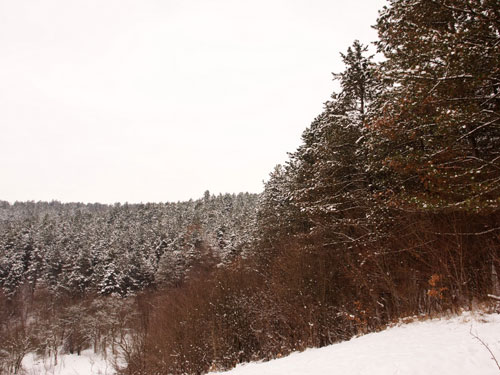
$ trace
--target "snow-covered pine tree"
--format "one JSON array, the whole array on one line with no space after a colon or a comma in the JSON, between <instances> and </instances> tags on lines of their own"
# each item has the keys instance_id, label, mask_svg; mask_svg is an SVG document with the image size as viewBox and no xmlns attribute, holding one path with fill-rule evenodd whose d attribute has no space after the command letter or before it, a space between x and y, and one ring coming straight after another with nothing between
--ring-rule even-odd
<instances>
[{"instance_id":1,"label":"snow-covered pine tree","mask_svg":"<svg viewBox=\"0 0 500 375\"><path fill-rule=\"evenodd\" d=\"M303 134L303 144L291 157L294 168L293 203L308 219L310 226L307 236L322 237L325 243L352 244L365 237L370 231L367 227L366 216L372 205L370 179L367 158L368 151L365 146L367 136L366 119L370 114L371 104L378 90L378 84L375 78L375 65L372 61L372 56L366 56L367 48L356 40L345 54L341 55L346 68L342 73L334 74L334 78L340 82L340 92L332 94L331 100L325 103L325 110Z\"/></svg>"},{"instance_id":2,"label":"snow-covered pine tree","mask_svg":"<svg viewBox=\"0 0 500 375\"><path fill-rule=\"evenodd\" d=\"M466 0L391 0L381 13L376 25L379 35L378 48L387 58L382 64L383 77L391 84L378 99L379 116L371 128L379 134L374 139L373 149L380 153L378 168L386 170L386 183L394 196L394 202L400 206L409 204L422 208L461 208L465 209L496 208L500 201L500 8L497 0L470 1Z\"/></svg>"}]
</instances>

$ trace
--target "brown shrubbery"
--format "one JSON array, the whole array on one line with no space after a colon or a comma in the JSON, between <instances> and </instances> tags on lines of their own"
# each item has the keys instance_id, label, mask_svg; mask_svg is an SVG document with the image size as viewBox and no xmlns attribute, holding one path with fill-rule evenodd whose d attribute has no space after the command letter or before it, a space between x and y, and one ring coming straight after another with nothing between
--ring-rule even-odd
<instances>
[{"instance_id":1,"label":"brown shrubbery","mask_svg":"<svg viewBox=\"0 0 500 375\"><path fill-rule=\"evenodd\" d=\"M0 294L0 374L18 374L21 370L21 363L26 354L33 353L40 357L47 359L54 364L58 364L60 353L80 354L84 349L91 349L105 358L109 353L117 357L121 352L122 347L138 326L139 310L135 307L133 299L125 299L118 297L89 295L85 297L56 297L45 289L41 288L33 290L26 285L15 294L8 297Z\"/></svg>"},{"instance_id":2,"label":"brown shrubbery","mask_svg":"<svg viewBox=\"0 0 500 375\"><path fill-rule=\"evenodd\" d=\"M309 347L322 346L363 333L379 329L391 321L413 314L451 312L472 306L474 300L484 300L493 287L492 266L499 268L500 240L498 231L490 231L499 221L499 213L484 216L452 212L438 215L420 213L399 218L397 226L377 243L357 249L328 248L316 246L312 243L293 243L276 240L272 258L264 251L251 259L241 260L228 267L191 275L189 282L179 288L162 291L143 300L149 307L143 313L148 323L141 326L142 340L122 371L127 374L188 373L199 374L215 369L231 368L238 363L258 359L270 359Z\"/></svg>"}]
</instances>

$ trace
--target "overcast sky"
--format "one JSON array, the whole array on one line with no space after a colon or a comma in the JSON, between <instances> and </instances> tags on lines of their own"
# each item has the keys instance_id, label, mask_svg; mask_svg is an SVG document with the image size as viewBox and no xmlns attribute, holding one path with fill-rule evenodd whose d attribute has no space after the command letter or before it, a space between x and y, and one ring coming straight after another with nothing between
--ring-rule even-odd
<instances>
[{"instance_id":1,"label":"overcast sky","mask_svg":"<svg viewBox=\"0 0 500 375\"><path fill-rule=\"evenodd\" d=\"M331 73L343 70L339 54L357 38L366 44L376 39L376 33L372 28L384 0L251 0L0 0L0 200L50 200L113 203L175 201L201 197L206 189L214 193L260 192L274 165L284 162L300 143L301 133L321 111L334 88Z\"/></svg>"}]
</instances>

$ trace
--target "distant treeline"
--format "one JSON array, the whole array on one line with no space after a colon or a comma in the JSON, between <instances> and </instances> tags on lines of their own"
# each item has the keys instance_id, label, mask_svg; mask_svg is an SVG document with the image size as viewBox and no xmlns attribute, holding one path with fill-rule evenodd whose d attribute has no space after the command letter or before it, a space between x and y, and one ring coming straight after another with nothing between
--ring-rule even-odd
<instances>
[{"instance_id":1,"label":"distant treeline","mask_svg":"<svg viewBox=\"0 0 500 375\"><path fill-rule=\"evenodd\" d=\"M253 194L224 195L214 196L206 192L204 198L185 202L158 204L117 204L113 205L48 202L17 202L11 205L7 202L0 202L0 286L7 295L15 294L21 288L27 288L33 292L37 289L46 289L56 296L83 296L96 293L104 295L115 294L123 296L147 288L181 283L189 270L202 263L224 264L240 254L248 241L249 231L255 219L257 195Z\"/></svg>"}]
</instances>

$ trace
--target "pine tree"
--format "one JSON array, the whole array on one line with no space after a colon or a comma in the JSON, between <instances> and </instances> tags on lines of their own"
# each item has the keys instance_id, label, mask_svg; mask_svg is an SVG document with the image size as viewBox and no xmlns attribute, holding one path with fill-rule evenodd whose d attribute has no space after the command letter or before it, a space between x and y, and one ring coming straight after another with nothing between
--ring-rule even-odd
<instances>
[{"instance_id":1,"label":"pine tree","mask_svg":"<svg viewBox=\"0 0 500 375\"><path fill-rule=\"evenodd\" d=\"M258 205L257 216L258 229L254 235L265 249L273 249L278 242L283 238L304 230L307 224L302 219L303 216L296 206L292 203L292 181L294 168L289 164L286 168L278 164L274 169L265 185L264 190L260 197Z\"/></svg>"},{"instance_id":2,"label":"pine tree","mask_svg":"<svg viewBox=\"0 0 500 375\"><path fill-rule=\"evenodd\" d=\"M352 243L368 234L365 221L370 204L370 179L367 172L366 121L371 112L370 106L378 90L378 85L375 76L375 65L372 61L372 56L365 56L368 48L356 40L345 54L341 55L346 68L342 73L334 74L334 78L340 82L341 91L333 94L331 100L326 103L324 111L303 134L303 145L291 156L294 168L294 179L293 202L301 212L306 214L310 227L306 235L320 237L324 243Z\"/></svg>"},{"instance_id":3,"label":"pine tree","mask_svg":"<svg viewBox=\"0 0 500 375\"><path fill-rule=\"evenodd\" d=\"M386 171L387 182L398 205L414 203L419 207L450 207L474 209L498 206L500 189L500 6L497 0L393 0L381 13L376 26L380 37L377 48L388 58L382 65L383 78L392 85L378 99L379 117L372 125L372 129L378 133L372 148L380 154L378 168Z\"/></svg>"}]
</instances>

